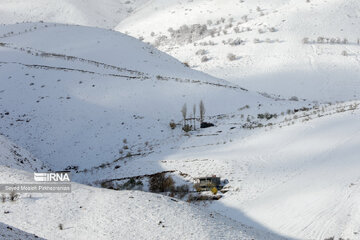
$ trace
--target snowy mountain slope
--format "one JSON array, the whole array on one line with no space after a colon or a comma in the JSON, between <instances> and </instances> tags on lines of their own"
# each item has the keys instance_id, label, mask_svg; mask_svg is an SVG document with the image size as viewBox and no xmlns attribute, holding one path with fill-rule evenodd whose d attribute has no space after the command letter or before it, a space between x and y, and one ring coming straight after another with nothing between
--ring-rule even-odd
<instances>
[{"instance_id":1,"label":"snowy mountain slope","mask_svg":"<svg viewBox=\"0 0 360 240\"><path fill-rule=\"evenodd\" d=\"M346 105L326 108L320 114L316 113L311 116L312 120L303 121L302 114L298 113L289 120L283 123L249 132L237 131L219 142L214 149L213 144L206 145L206 137L194 138L187 143L192 148L183 148L175 154L167 156L161 160L161 166L165 169L176 169L194 176L201 176L215 174L229 180L228 191L222 199L210 205L209 208L246 224L256 226L260 224L271 230L299 239L325 239L331 237L347 239L359 239L360 213L359 205L360 197L360 183L358 154L360 124L358 120L360 111L355 107L357 103L350 102ZM227 130L221 127L215 130Z\"/></svg>"},{"instance_id":2,"label":"snowy mountain slope","mask_svg":"<svg viewBox=\"0 0 360 240\"><path fill-rule=\"evenodd\" d=\"M152 0L139 2L136 12L121 22L115 29L152 43L178 60L132 38L113 31L52 23L31 23L0 26L0 132L58 170L71 167L74 181L99 186L105 180L151 174L167 170L185 174L190 178L216 174L229 181L228 190L219 201L205 204L189 204L159 195L133 191L111 191L75 184L73 193L59 196L54 195L24 196L15 205L8 202L4 205L14 215L0 215L0 222L45 238L73 237L116 239L119 235L129 238L176 238L180 235L187 239L276 239L285 236L302 239L322 239L331 237L360 240L358 152L359 140L359 104L358 23L359 4L356 0L300 1L291 0L257 1ZM18 156L29 156L0 135L0 160L2 181L26 181L31 179L35 164ZM47 12L57 11L54 21L106 27L112 27L117 20L112 7L107 13L107 22L102 22L103 17L85 8L95 9L93 4L70 6L65 1L52 5ZM189 117L194 103L198 104L201 99L206 103L206 120L215 124L214 128L200 129L184 134L181 129L181 107L187 102ZM41 20L38 13L22 15L17 9L14 18L6 14L9 22L18 19ZM84 17L80 14L63 14L72 9L82 9ZM171 119L180 124L173 131L168 127ZM188 68L182 62L189 64L194 69L201 70L227 81ZM37 207L45 210L33 219ZM322 101L346 101L332 105ZM278 95L258 94L254 91L273 93ZM60 223L64 224L64 231L58 232ZM86 2L74 1L70 4L82 4ZM7 3L24 4L19 0ZM48 222L41 221L48 214Z\"/></svg>"},{"instance_id":3,"label":"snowy mountain slope","mask_svg":"<svg viewBox=\"0 0 360 240\"><path fill-rule=\"evenodd\" d=\"M72 193L66 194L30 194L20 193L19 198L12 203L5 193L6 201L0 203L2 211L0 215L0 237L7 239L70 239L74 238L81 239L116 239L120 236L125 239L230 239L286 239L278 235L259 229L255 229L198 206L160 195L138 191L124 191L120 192L90 187L72 183ZM30 159L29 153L11 143L1 135L0 150L0 183L33 183L33 171L41 170L25 163L20 166L24 167L20 171L18 165L19 152ZM58 227L62 224L62 230ZM17 152L12 151L15 147Z\"/></svg>"},{"instance_id":4,"label":"snowy mountain slope","mask_svg":"<svg viewBox=\"0 0 360 240\"><path fill-rule=\"evenodd\" d=\"M138 191L124 191L120 192L90 187L73 183L71 193L67 194L20 194L19 200L11 201L7 198L5 202L1 202L1 209L5 212L0 214L0 235L8 239L39 239L30 233L34 233L41 238L48 239L116 239L120 237L124 239L259 239L286 239L280 236L244 225L216 213L207 211L202 207L160 195ZM23 183L32 182L32 173L20 171L15 169L6 169L0 172L0 183L6 183L10 182ZM0 151L0 158L4 157Z\"/></svg>"},{"instance_id":5,"label":"snowy mountain slope","mask_svg":"<svg viewBox=\"0 0 360 240\"><path fill-rule=\"evenodd\" d=\"M151 74L155 76L162 74L168 77L179 77L175 74L180 74L184 78L195 78L199 80L209 79L221 83L225 82L197 71L192 70L186 67L177 60L137 40L122 34L108 30L94 28L69 26L67 25L43 23L27 23L25 24L5 25L1 27L0 34L3 43L9 43L8 49L15 49L27 53L31 58L24 63L35 64L39 62L39 58L35 58L30 56L38 56L53 59L71 60L68 64L64 63L66 67L73 66L72 61L83 66L81 67L93 70L94 66L116 71L106 71L110 74L119 74L119 72L128 72L135 71L143 73ZM17 58L12 58L13 62Z\"/></svg>"},{"instance_id":6,"label":"snowy mountain slope","mask_svg":"<svg viewBox=\"0 0 360 240\"><path fill-rule=\"evenodd\" d=\"M40 23L5 26L1 31L6 36L1 38L0 55L0 69L1 75L0 100L2 122L0 126L0 131L18 144L30 151L37 157L52 164L59 170L71 165L88 168L131 154L149 153L164 142L177 142L181 130L173 131L169 128L169 121L181 122L180 110L184 103L188 104L189 112L192 112L192 106L199 103L201 99L205 102L208 116L224 113L237 112L239 108L249 105L253 110L264 108L287 109L287 105L295 103L287 101L279 102L242 89L237 86L190 69L174 59L136 40L116 32L92 28ZM300 101L294 104L308 104Z\"/></svg>"},{"instance_id":7,"label":"snowy mountain slope","mask_svg":"<svg viewBox=\"0 0 360 240\"><path fill-rule=\"evenodd\" d=\"M5 136L0 135L0 151L1 155L0 160L0 168L5 168L18 169L28 171L40 171L44 169L49 169L42 162L34 158L30 153L14 144L4 137Z\"/></svg>"},{"instance_id":8,"label":"snowy mountain slope","mask_svg":"<svg viewBox=\"0 0 360 240\"><path fill-rule=\"evenodd\" d=\"M360 35L358 17L360 9L360 3L354 0L346 1L341 0L319 1L286 1L282 0L274 1L206 1L200 0L190 1L170 1L154 0L118 25L115 30L128 33L138 38L143 37L144 41L153 43L160 49L181 60L188 63L194 68L241 85L252 90L311 99L322 100L341 100L358 99L360 87L357 80L359 76L359 50L358 39ZM205 56L210 60L204 62L200 60ZM228 54L234 54L233 59L229 60ZM308 38L308 44L303 44L304 38ZM193 24L202 24L193 28Z\"/></svg>"},{"instance_id":9,"label":"snowy mountain slope","mask_svg":"<svg viewBox=\"0 0 360 240\"><path fill-rule=\"evenodd\" d=\"M0 223L0 237L2 237L4 239L15 239L32 240L36 239L41 240L43 240L43 238L40 238L36 235L27 233L11 226L6 225L2 223Z\"/></svg>"},{"instance_id":10,"label":"snowy mountain slope","mask_svg":"<svg viewBox=\"0 0 360 240\"><path fill-rule=\"evenodd\" d=\"M287 1L283 0L269 1L211 1L197 0L193 1L181 0L172 1L154 0L150 1L142 0L118 2L110 1L100 4L95 1L84 0L70 1L53 1L51 5L41 1L17 1L3 1L0 5L0 23L10 23L43 20L53 22L112 28L152 43L162 50L195 68L220 78L225 79L255 91L266 92L290 97L295 95L301 98L331 101L356 99L359 95L358 74L358 46L359 31L358 21L359 3L355 0L345 1L341 0L319 1ZM191 24L200 24L207 25L207 30L200 35L197 29L189 35L186 29L181 39L171 37L170 28L175 31L186 24L191 29ZM197 55L198 50L204 52L209 61L202 62L203 55ZM228 54L234 54L233 60L228 59ZM302 43L305 38L310 39L308 44ZM183 40L191 38L191 42Z\"/></svg>"},{"instance_id":11,"label":"snowy mountain slope","mask_svg":"<svg viewBox=\"0 0 360 240\"><path fill-rule=\"evenodd\" d=\"M39 21L63 23L76 24L90 26L95 26L105 28L112 28L117 25L120 21L128 16L138 7L147 2L147 0L125 1L107 0L100 3L98 1L90 0L64 0L60 1L52 0L33 0L29 1L25 0L3 0L0 4L0 23L11 24L18 22L35 22Z\"/></svg>"},{"instance_id":12,"label":"snowy mountain slope","mask_svg":"<svg viewBox=\"0 0 360 240\"><path fill-rule=\"evenodd\" d=\"M93 28L44 23L27 23L1 26L0 63L1 80L0 99L0 132L58 170L73 169L73 181L94 184L98 180L154 173L164 170L158 157L177 152L180 144L188 142L189 137L184 135L179 125L174 131L169 128L169 121L181 122L181 108L186 102L190 109L202 99L206 105L206 118L221 126L223 118L246 123L246 113L253 119L259 111L284 111L289 107L309 105L306 101L275 100L269 96L264 96L245 90L238 86L188 68L178 61L132 38L117 32ZM138 192L116 192L74 184L72 193L67 195L31 196L23 195L16 204L4 203L10 213L0 217L1 222L27 232L51 239L59 237L59 223L64 224L63 238L74 236L81 238L100 238L113 239L120 235L128 239L136 238L133 234L145 238L149 235L158 239L178 238L179 234L185 239L193 238L204 239L283 239L260 224L251 228L195 205L153 194ZM1 176L2 182L17 181L31 181L33 169L28 172L19 172L12 168L2 167ZM88 204L89 211L83 214L80 206ZM200 130L188 135L201 134ZM89 222L98 215L98 220ZM55 211L54 202L58 203ZM40 221L46 217L47 222ZM154 223L148 221L155 218Z\"/></svg>"}]
</instances>

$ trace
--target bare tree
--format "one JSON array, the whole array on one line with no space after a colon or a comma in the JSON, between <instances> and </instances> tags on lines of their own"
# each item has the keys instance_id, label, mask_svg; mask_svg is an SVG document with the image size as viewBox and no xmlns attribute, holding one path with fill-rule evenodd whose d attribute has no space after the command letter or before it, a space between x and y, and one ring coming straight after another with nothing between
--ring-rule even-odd
<instances>
[{"instance_id":1,"label":"bare tree","mask_svg":"<svg viewBox=\"0 0 360 240\"><path fill-rule=\"evenodd\" d=\"M202 123L204 119L205 111L205 109L203 101L201 99L199 107L200 111L200 122Z\"/></svg>"},{"instance_id":2,"label":"bare tree","mask_svg":"<svg viewBox=\"0 0 360 240\"><path fill-rule=\"evenodd\" d=\"M19 195L20 194L18 194L14 191L13 190L10 194L10 197L9 197L11 201L16 201L18 199Z\"/></svg>"},{"instance_id":3,"label":"bare tree","mask_svg":"<svg viewBox=\"0 0 360 240\"><path fill-rule=\"evenodd\" d=\"M193 108L193 114L194 120L193 118L194 127L194 131L196 128L195 122L196 116L196 106L194 103Z\"/></svg>"},{"instance_id":4,"label":"bare tree","mask_svg":"<svg viewBox=\"0 0 360 240\"><path fill-rule=\"evenodd\" d=\"M187 108L186 103L185 103L182 108L181 112L184 120L184 124L185 126L186 122Z\"/></svg>"}]
</instances>

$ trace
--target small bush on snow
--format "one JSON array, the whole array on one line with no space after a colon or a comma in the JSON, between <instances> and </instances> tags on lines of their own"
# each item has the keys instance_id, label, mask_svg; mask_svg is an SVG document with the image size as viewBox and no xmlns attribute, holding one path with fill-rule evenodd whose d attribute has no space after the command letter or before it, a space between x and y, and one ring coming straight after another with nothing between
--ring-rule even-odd
<instances>
[{"instance_id":1,"label":"small bush on snow","mask_svg":"<svg viewBox=\"0 0 360 240\"><path fill-rule=\"evenodd\" d=\"M206 56L204 56L201 58L201 62L206 62L210 60L211 59Z\"/></svg>"},{"instance_id":2,"label":"small bush on snow","mask_svg":"<svg viewBox=\"0 0 360 240\"><path fill-rule=\"evenodd\" d=\"M227 56L228 60L231 61L237 60L236 59L236 55L235 55L231 53L230 52Z\"/></svg>"},{"instance_id":3,"label":"small bush on snow","mask_svg":"<svg viewBox=\"0 0 360 240\"><path fill-rule=\"evenodd\" d=\"M255 43L260 43L261 42L260 39L256 38L252 41Z\"/></svg>"},{"instance_id":4,"label":"small bush on snow","mask_svg":"<svg viewBox=\"0 0 360 240\"><path fill-rule=\"evenodd\" d=\"M176 127L176 126L175 122L171 121L169 124L169 125L171 129L175 129Z\"/></svg>"},{"instance_id":5,"label":"small bush on snow","mask_svg":"<svg viewBox=\"0 0 360 240\"><path fill-rule=\"evenodd\" d=\"M304 44L308 44L309 42L309 38L305 37L304 39L303 37L302 43Z\"/></svg>"},{"instance_id":6,"label":"small bush on snow","mask_svg":"<svg viewBox=\"0 0 360 240\"><path fill-rule=\"evenodd\" d=\"M199 50L194 54L199 55L204 55L208 52L205 51L207 50L201 49Z\"/></svg>"},{"instance_id":7,"label":"small bush on snow","mask_svg":"<svg viewBox=\"0 0 360 240\"><path fill-rule=\"evenodd\" d=\"M272 27L268 29L270 30L268 31L272 32L276 32L277 31L276 28Z\"/></svg>"},{"instance_id":8,"label":"small bush on snow","mask_svg":"<svg viewBox=\"0 0 360 240\"><path fill-rule=\"evenodd\" d=\"M293 96L288 100L293 101L299 101L298 97L294 96Z\"/></svg>"},{"instance_id":9,"label":"small bush on snow","mask_svg":"<svg viewBox=\"0 0 360 240\"><path fill-rule=\"evenodd\" d=\"M192 126L188 124L187 124L183 126L182 130L186 132L188 132L192 130Z\"/></svg>"},{"instance_id":10,"label":"small bush on snow","mask_svg":"<svg viewBox=\"0 0 360 240\"><path fill-rule=\"evenodd\" d=\"M14 191L13 190L10 194L10 201L15 201L19 198L19 194L18 194Z\"/></svg>"},{"instance_id":11,"label":"small bush on snow","mask_svg":"<svg viewBox=\"0 0 360 240\"><path fill-rule=\"evenodd\" d=\"M230 39L229 41L229 45L233 46L237 46L243 44L244 42L242 39L238 38L236 39L231 41Z\"/></svg>"}]
</instances>

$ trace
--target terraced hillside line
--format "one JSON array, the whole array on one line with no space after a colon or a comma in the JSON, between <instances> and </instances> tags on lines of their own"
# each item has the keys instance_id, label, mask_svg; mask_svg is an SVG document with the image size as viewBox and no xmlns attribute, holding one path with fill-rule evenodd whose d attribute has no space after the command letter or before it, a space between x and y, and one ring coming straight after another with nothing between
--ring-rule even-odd
<instances>
[{"instance_id":1,"label":"terraced hillside line","mask_svg":"<svg viewBox=\"0 0 360 240\"><path fill-rule=\"evenodd\" d=\"M177 78L173 77L169 77L157 76L157 80L166 81L170 80L178 82L191 83L200 84L204 84L217 87L221 87L225 88L236 89L244 91L248 91L248 90L239 86L235 85L230 85L218 83L214 83L200 80L189 79Z\"/></svg>"},{"instance_id":2,"label":"terraced hillside line","mask_svg":"<svg viewBox=\"0 0 360 240\"><path fill-rule=\"evenodd\" d=\"M316 112L318 113L311 113L300 116L296 116L298 117L295 119L291 118L293 119L284 120L277 123L278 125L285 124L281 126L286 127L286 122L287 123L294 120L299 120L303 119L303 121L308 121L324 117L328 116L335 115L347 112L355 111L359 107L360 103L360 102L355 101L355 102L347 104L341 105L336 105L331 108L328 110L326 110L323 114ZM319 108L314 108L307 110L307 111L317 109ZM306 111L302 111L305 112L307 112ZM295 116L295 114L292 115Z\"/></svg>"},{"instance_id":3,"label":"terraced hillside line","mask_svg":"<svg viewBox=\"0 0 360 240\"><path fill-rule=\"evenodd\" d=\"M149 77L143 76L133 76L114 74L105 74L92 71L85 70L79 69L70 68L62 67L57 67L45 65L30 64L26 64L17 62L0 62L0 64L15 64L23 66L30 68L41 69L47 70L51 70L66 71L64 72L70 71L83 73L92 74L103 76L107 76L123 78L134 79L149 79Z\"/></svg>"},{"instance_id":4,"label":"terraced hillside line","mask_svg":"<svg viewBox=\"0 0 360 240\"><path fill-rule=\"evenodd\" d=\"M85 63L96 66L97 67L101 66L105 69L110 69L115 70L121 72L129 72L129 73L141 76L145 74L145 73L134 70L126 69L128 68L123 68L116 66L92 60L79 57L71 56L63 54L46 52L44 51L28 47L17 47L12 45L14 44L6 43L1 43L0 41L0 46L3 47L9 48L16 51L20 51L30 55L42 57L51 58L61 59L67 61L76 61Z\"/></svg>"},{"instance_id":5,"label":"terraced hillside line","mask_svg":"<svg viewBox=\"0 0 360 240\"><path fill-rule=\"evenodd\" d=\"M144 157L149 155L153 153L155 151L149 151L151 152L141 153L132 154L120 157L116 159L111 162L105 162L97 166L94 166L89 169L85 169L77 171L75 172L78 173L82 173L90 171L91 172L95 170L98 170L104 168L109 167L121 160L125 160L126 159L135 157L140 156Z\"/></svg>"},{"instance_id":6,"label":"terraced hillside line","mask_svg":"<svg viewBox=\"0 0 360 240\"><path fill-rule=\"evenodd\" d=\"M28 64L17 62L6 62L0 61L0 64L15 64L31 68L49 70L68 71L78 72L82 73L93 74L101 76L107 76L121 78L147 80L152 78L148 76L134 76L115 74L98 73L98 72L91 71L80 69L61 67L57 67L46 65L32 64ZM186 79L186 80L178 78L167 78L167 80L172 80L172 81L188 83L193 84L204 84L216 87L221 87L235 89L241 89L243 88L214 83L203 81Z\"/></svg>"},{"instance_id":7,"label":"terraced hillside line","mask_svg":"<svg viewBox=\"0 0 360 240\"><path fill-rule=\"evenodd\" d=\"M61 59L67 61L77 61L93 65L97 67L101 66L105 69L110 69L115 70L121 72L127 72L137 75L137 77L133 76L129 76L114 74L102 74L108 76L120 77L124 77L132 79L150 79L145 73L134 70L119 67L83 58L61 54L47 52L27 47L26 48L22 47L15 47L8 43L0 43L0 47L4 47L9 48L13 50L20 51L30 55L44 57ZM158 76L157 79L167 81L165 80L170 80L178 82L190 83L211 85L211 86L228 88L233 89L238 89L244 91L248 91L247 89L240 87L236 85L229 85L198 80L169 77ZM23 64L24 66L31 67L43 67L47 69L67 70L85 72L93 74L101 74L91 71L83 70L68 68L58 67L54 67L43 65L31 65Z\"/></svg>"},{"instance_id":8,"label":"terraced hillside line","mask_svg":"<svg viewBox=\"0 0 360 240\"><path fill-rule=\"evenodd\" d=\"M0 35L0 39L2 39L15 36L19 36L23 34L29 33L37 30L46 28L51 27L56 27L56 24L49 24L39 23L44 25L39 28L38 26L34 26L28 29L25 29L25 31L14 33L13 31L6 33L1 36Z\"/></svg>"},{"instance_id":9,"label":"terraced hillside line","mask_svg":"<svg viewBox=\"0 0 360 240\"><path fill-rule=\"evenodd\" d=\"M128 72L137 75L137 77L128 76L115 74L104 74L104 75L116 77L125 77L133 79L150 79L145 73L134 70L119 67L112 65L78 57L65 55L66 54L51 53L35 49L27 47L26 48L22 47L15 47L8 43L1 43L0 41L0 46L23 52L35 56L61 59L67 61L77 61L87 63L93 65L97 67L101 66L105 69L110 69L115 70L121 72ZM234 85L229 85L198 80L191 79L187 79L168 77L158 76L157 79L167 81L165 80L170 80L178 82L193 83L204 84L213 86L217 87L221 87L235 89L239 89L244 91L248 91L247 89ZM91 71L82 70L76 69L56 67L57 70L63 70L67 69L68 70L85 72L95 74L101 74ZM24 64L24 66L36 67L40 67L43 65L28 65ZM49 66L43 66L49 69L52 68Z\"/></svg>"}]
</instances>

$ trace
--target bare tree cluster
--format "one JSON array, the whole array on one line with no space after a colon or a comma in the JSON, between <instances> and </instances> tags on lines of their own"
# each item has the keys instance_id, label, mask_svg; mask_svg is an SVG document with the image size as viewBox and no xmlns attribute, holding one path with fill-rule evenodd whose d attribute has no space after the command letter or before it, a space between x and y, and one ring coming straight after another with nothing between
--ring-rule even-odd
<instances>
[{"instance_id":1,"label":"bare tree cluster","mask_svg":"<svg viewBox=\"0 0 360 240\"><path fill-rule=\"evenodd\" d=\"M187 132L191 130L196 130L196 124L197 116L196 118L197 109L196 104L193 105L192 114L189 119L187 116L187 107L186 103L185 103L182 108L180 112L181 112L183 119L183 130ZM199 104L199 118L198 118L201 124L204 120L205 114L205 107L203 101L201 100ZM189 121L190 123L190 124L188 123ZM192 124L194 125L189 125Z\"/></svg>"}]
</instances>

